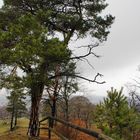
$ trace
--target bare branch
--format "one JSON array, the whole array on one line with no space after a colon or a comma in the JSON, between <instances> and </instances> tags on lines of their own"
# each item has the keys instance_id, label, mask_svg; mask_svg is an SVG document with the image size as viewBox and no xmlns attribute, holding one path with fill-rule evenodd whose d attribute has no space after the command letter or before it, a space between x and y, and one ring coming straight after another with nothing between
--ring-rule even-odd
<instances>
[{"instance_id":1,"label":"bare branch","mask_svg":"<svg viewBox=\"0 0 140 140\"><path fill-rule=\"evenodd\" d=\"M99 84L104 84L105 82L106 81L100 82L96 81L98 76L100 76L101 78L102 75L98 73L97 74L92 81L92 79L89 79L81 76L75 75L74 76L81 79L91 82Z\"/></svg>"},{"instance_id":2,"label":"bare branch","mask_svg":"<svg viewBox=\"0 0 140 140\"><path fill-rule=\"evenodd\" d=\"M90 63L88 59L84 58L90 67L94 70L95 69L91 63Z\"/></svg>"},{"instance_id":3,"label":"bare branch","mask_svg":"<svg viewBox=\"0 0 140 140\"><path fill-rule=\"evenodd\" d=\"M71 60L76 59L81 59L86 57L90 55L94 55L95 57L99 58L100 56L96 54L93 52L92 53L93 48L100 46L99 45L97 42L95 45L81 46L78 48L84 47L88 47L89 50L88 51L86 54L79 56L72 57L69 59L73 59Z\"/></svg>"},{"instance_id":4,"label":"bare branch","mask_svg":"<svg viewBox=\"0 0 140 140\"><path fill-rule=\"evenodd\" d=\"M95 79L89 79L82 76L77 75L68 73L61 73L58 75L50 76L49 79L53 79L60 76L69 76L79 78L85 80L89 82L100 84L104 84L105 82L106 81L98 82L97 79L98 77L102 77L103 75L99 73L96 74L94 78Z\"/></svg>"}]
</instances>

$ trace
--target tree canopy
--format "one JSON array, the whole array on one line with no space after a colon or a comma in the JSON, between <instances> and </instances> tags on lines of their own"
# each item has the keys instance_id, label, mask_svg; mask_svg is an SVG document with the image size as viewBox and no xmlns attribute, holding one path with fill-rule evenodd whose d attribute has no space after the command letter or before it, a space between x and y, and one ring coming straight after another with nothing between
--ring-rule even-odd
<instances>
[{"instance_id":1,"label":"tree canopy","mask_svg":"<svg viewBox=\"0 0 140 140\"><path fill-rule=\"evenodd\" d=\"M61 65L64 65L71 61L85 57L92 54L92 50L97 43L96 47L101 42L105 41L109 32L109 29L115 18L110 15L102 16L102 12L107 6L105 0L4 0L4 4L0 11L0 52L1 50L0 59L0 67L1 73L5 76L2 76L3 86L6 86L4 81L12 77L15 72L18 76L20 81L24 87L28 89L31 96L31 113L29 127L29 131L31 136L36 136L39 123L38 120L39 120L38 115L39 105L43 92L45 86L51 83L51 80L59 76L65 76L66 74L65 70L61 69ZM86 55L82 56L77 56L72 58L72 51L68 47L70 39L76 34L78 38L82 38L88 35L92 36L95 41L92 45L88 45L89 51ZM57 66L59 66L59 72L55 76L55 71ZM58 32L63 38L55 37ZM90 82L95 82L98 75ZM22 75L19 75L19 70L22 71ZM3 74L3 72L8 69L8 71ZM81 75L77 77L82 78ZM73 74L68 74L71 76ZM82 79L89 80L84 78Z\"/></svg>"}]
</instances>

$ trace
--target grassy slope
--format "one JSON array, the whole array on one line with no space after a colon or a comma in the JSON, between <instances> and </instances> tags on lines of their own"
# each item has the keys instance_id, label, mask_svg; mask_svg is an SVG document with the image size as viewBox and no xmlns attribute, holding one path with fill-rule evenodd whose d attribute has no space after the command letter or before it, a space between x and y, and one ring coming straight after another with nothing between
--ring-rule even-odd
<instances>
[{"instance_id":1,"label":"grassy slope","mask_svg":"<svg viewBox=\"0 0 140 140\"><path fill-rule=\"evenodd\" d=\"M5 121L0 120L0 135L1 135L9 130L9 121L7 120L3 120Z\"/></svg>"},{"instance_id":2,"label":"grassy slope","mask_svg":"<svg viewBox=\"0 0 140 140\"><path fill-rule=\"evenodd\" d=\"M0 121L0 140L38 140L36 139L30 138L26 135L27 133L27 128L29 121L29 120L25 118L21 118L20 120L19 118L17 125L18 123L18 127L15 131L11 132L7 131L9 130L9 125L8 125L5 124L4 126L3 122ZM95 140L95 138L89 136L84 134L85 133L78 133L78 135L77 140ZM40 140L47 140L47 135L48 137L47 130L41 130L40 135ZM85 127L83 122L79 121L74 121L73 123L82 127ZM52 136L51 140L59 140L58 136L57 138L56 135L52 134ZM98 128L95 128L95 127L91 129L95 130L100 131L96 129ZM42 126L45 127L47 126Z\"/></svg>"},{"instance_id":3,"label":"grassy slope","mask_svg":"<svg viewBox=\"0 0 140 140\"><path fill-rule=\"evenodd\" d=\"M28 137L25 135L27 131L28 130L24 128L20 128L15 131L11 132L9 132L9 127L10 127L9 123L5 124L4 121L0 121L0 140L26 140L27 139L28 140ZM28 121L28 120L24 118L25 119L21 118L23 119L18 120L18 127L22 126L23 127L27 127Z\"/></svg>"},{"instance_id":4,"label":"grassy slope","mask_svg":"<svg viewBox=\"0 0 140 140\"><path fill-rule=\"evenodd\" d=\"M34 138L31 138L25 134L27 134L27 128L29 121L29 120L25 118L22 118L18 120L17 125L18 123L17 127L18 127L15 131L11 132L9 132L9 124L5 124L4 126L3 121L0 121L0 140L38 140ZM46 130L41 130L41 134L40 132L41 135L40 140L47 140L47 135L48 135ZM54 135L52 135L52 140L58 140L58 138Z\"/></svg>"}]
</instances>

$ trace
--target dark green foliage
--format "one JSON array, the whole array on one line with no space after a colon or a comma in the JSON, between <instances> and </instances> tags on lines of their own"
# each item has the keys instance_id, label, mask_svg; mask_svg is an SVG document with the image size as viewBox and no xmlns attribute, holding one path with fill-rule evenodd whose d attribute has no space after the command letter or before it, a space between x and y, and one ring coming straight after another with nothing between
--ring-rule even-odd
<instances>
[{"instance_id":1,"label":"dark green foliage","mask_svg":"<svg viewBox=\"0 0 140 140\"><path fill-rule=\"evenodd\" d=\"M75 31L81 36L85 36L88 31L90 31L90 34L95 38L99 39L100 41L104 41L109 33L108 29L112 23L112 22L114 18L110 15L108 15L103 17L99 14L107 7L107 5L104 0L46 0L29 0L22 1L16 0L5 0L4 2L6 6L7 7L11 7L13 11L17 11L19 14L23 14L30 13L34 15L37 15L41 23L47 27L51 33L55 31L58 31L64 33L66 38L66 42L70 40L69 39L72 35L74 30Z\"/></svg>"},{"instance_id":2,"label":"dark green foliage","mask_svg":"<svg viewBox=\"0 0 140 140\"><path fill-rule=\"evenodd\" d=\"M26 99L24 94L22 93L20 92L22 91L12 91L9 97L8 95L7 98L9 101L7 108L8 111L11 112L12 112L13 107L15 110L14 112L16 113L18 117L20 117L24 114L22 113L25 113L26 109L26 105L25 100Z\"/></svg>"},{"instance_id":3,"label":"dark green foliage","mask_svg":"<svg viewBox=\"0 0 140 140\"><path fill-rule=\"evenodd\" d=\"M23 90L19 89L13 89L10 94L11 95L7 96L8 101L7 110L7 111L11 113L11 119L10 130L12 130L16 128L17 123L17 119L18 117L22 117L25 112L27 111L26 106L25 97L26 99L24 92L23 94Z\"/></svg>"},{"instance_id":4,"label":"dark green foliage","mask_svg":"<svg viewBox=\"0 0 140 140\"><path fill-rule=\"evenodd\" d=\"M9 68L9 71L4 74L2 79L3 87L9 87L11 82L10 80L13 75L13 71L17 74L18 80L22 85L24 89L28 89L31 96L31 112L29 128L30 135L37 136L38 120L38 115L39 105L43 92L45 86L48 86L53 83L52 79L56 78L55 71L57 65L61 66L69 62L72 54L68 47L68 44L71 38L76 34L79 38L84 37L88 34L92 36L97 42L101 42L106 40L109 30L110 26L113 22L114 18L110 15L102 17L101 12L105 9L107 5L104 0L23 0L4 0L4 6L0 10L0 30L0 69L2 73ZM57 38L54 36L58 33L63 36L63 39ZM65 69L61 69L60 73L66 74ZM18 70L22 71L22 76L20 75Z\"/></svg>"},{"instance_id":5,"label":"dark green foliage","mask_svg":"<svg viewBox=\"0 0 140 140\"><path fill-rule=\"evenodd\" d=\"M97 1L95 0L88 0L84 1L70 0L66 1L66 0L59 1L53 0L40 0L36 1L34 0L28 1L8 0L4 0L4 6L1 8L0 13L1 17L0 22L0 48L1 52L0 57L0 63L6 66L12 67L16 66L22 70L26 75L27 87L30 88L34 80L40 80L37 82L48 82L48 73L46 72L51 72L55 64L53 63L61 63L68 60L72 52L67 48L67 44L72 36L76 33L80 37L86 36L89 31L92 36L101 42L106 39L108 33L108 29L112 23L114 18L109 15L105 17L101 17L99 13L100 13L105 9L107 5L104 0ZM64 39L61 41L53 36L57 32L62 33Z\"/></svg>"}]
</instances>

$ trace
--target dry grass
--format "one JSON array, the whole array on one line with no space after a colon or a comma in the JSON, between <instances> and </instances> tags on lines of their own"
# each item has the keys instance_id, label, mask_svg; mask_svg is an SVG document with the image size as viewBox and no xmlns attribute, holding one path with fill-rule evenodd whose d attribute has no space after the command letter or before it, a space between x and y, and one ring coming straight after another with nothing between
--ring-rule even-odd
<instances>
[{"instance_id":1,"label":"dry grass","mask_svg":"<svg viewBox=\"0 0 140 140\"><path fill-rule=\"evenodd\" d=\"M47 140L48 136L48 130L44 129L41 129L40 132L40 140ZM44 121L43 124L42 122L40 127L47 128L48 126L48 120ZM51 140L59 140L59 139L53 132L51 135Z\"/></svg>"},{"instance_id":2,"label":"dry grass","mask_svg":"<svg viewBox=\"0 0 140 140\"><path fill-rule=\"evenodd\" d=\"M27 133L27 128L29 121L29 120L25 118L22 118L18 120L18 126L17 124L18 128L15 131L11 132L7 131L9 130L9 123L8 125L6 124L0 123L0 140L38 140L37 138L32 138L26 135ZM71 139L74 140L96 140L96 139L90 136L85 134L78 131L78 132L72 129L66 129L60 125L59 126L57 129L61 130L58 132L62 131L62 135L64 132L66 135L70 135L71 132ZM43 129L43 130L40 131L40 136L39 140L46 140L48 139L48 131ZM78 125L82 127L85 127L85 123L83 121L79 120L76 120L71 122L75 124L76 125ZM52 135L51 140L59 140L61 139L56 136L56 135L52 133ZM97 129L94 125L94 127L92 127L92 129L97 131ZM44 124L43 127L46 127L47 127L47 123L46 122L46 126ZM67 132L68 130L68 134ZM74 137L75 135L75 139Z\"/></svg>"},{"instance_id":3,"label":"dry grass","mask_svg":"<svg viewBox=\"0 0 140 140\"><path fill-rule=\"evenodd\" d=\"M9 131L10 125L9 123L5 124L4 123L0 123L1 124L0 127L0 140L28 140L28 136L26 136L27 128L19 128L14 131L11 132ZM18 127L23 126L23 127L27 127L28 121L27 119L23 118L21 119L19 119L18 122Z\"/></svg>"},{"instance_id":4,"label":"dry grass","mask_svg":"<svg viewBox=\"0 0 140 140\"><path fill-rule=\"evenodd\" d=\"M82 132L79 132L79 130L76 138L76 140L97 140L97 139L91 136L89 136L89 135ZM86 128L86 126L85 122L79 119L75 119L77 120L73 120L72 123L74 123L74 124L79 126L82 127ZM96 129L91 129L94 130Z\"/></svg>"},{"instance_id":5,"label":"dry grass","mask_svg":"<svg viewBox=\"0 0 140 140\"><path fill-rule=\"evenodd\" d=\"M7 120L0 120L0 135L1 135L9 130L10 124L9 126L9 121Z\"/></svg>"},{"instance_id":6,"label":"dry grass","mask_svg":"<svg viewBox=\"0 0 140 140\"><path fill-rule=\"evenodd\" d=\"M26 131L27 133L26 129L20 128L12 132L10 132L4 133L1 137L0 135L0 140L28 140L28 136L26 136Z\"/></svg>"},{"instance_id":7,"label":"dry grass","mask_svg":"<svg viewBox=\"0 0 140 140\"><path fill-rule=\"evenodd\" d=\"M25 118L20 118L19 120L18 118L17 125L19 127L28 127L29 121L29 119Z\"/></svg>"},{"instance_id":8,"label":"dry grass","mask_svg":"<svg viewBox=\"0 0 140 140\"><path fill-rule=\"evenodd\" d=\"M38 138L32 138L28 136L27 135L27 131L29 120L25 118L22 118L18 120L17 125L17 129L11 132L9 131L9 127L10 127L9 123L7 124L3 124L3 121L0 122L0 140L38 140ZM47 140L47 136L48 136L47 130L41 130L40 136L39 140ZM59 140L57 136L52 133L52 139L50 140Z\"/></svg>"},{"instance_id":9,"label":"dry grass","mask_svg":"<svg viewBox=\"0 0 140 140\"><path fill-rule=\"evenodd\" d=\"M67 127L61 124L59 124L58 126L57 124L56 130L64 136L71 140L98 140L92 136L89 136L89 135L79 131L72 128ZM85 122L79 119L78 119L71 121L72 123L81 127L85 128L86 126ZM91 130L96 130L94 131L99 132L101 131L96 128L98 127L93 126L92 125Z\"/></svg>"}]
</instances>

